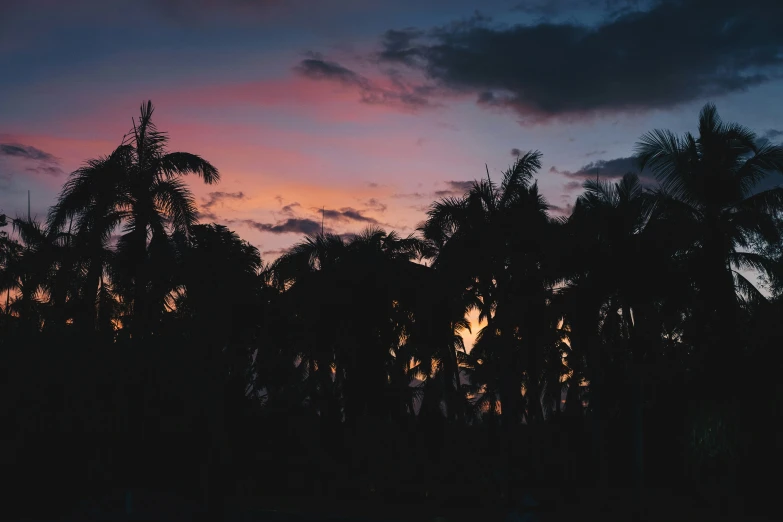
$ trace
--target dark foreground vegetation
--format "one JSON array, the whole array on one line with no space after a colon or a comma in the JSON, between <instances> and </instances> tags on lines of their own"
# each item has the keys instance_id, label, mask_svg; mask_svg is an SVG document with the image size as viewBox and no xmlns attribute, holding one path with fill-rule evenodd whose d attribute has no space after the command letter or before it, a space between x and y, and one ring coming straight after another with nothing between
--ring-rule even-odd
<instances>
[{"instance_id":1,"label":"dark foreground vegetation","mask_svg":"<svg viewBox=\"0 0 783 522\"><path fill-rule=\"evenodd\" d=\"M371 520L493 520L523 506L526 492L539 502L538 510L572 520L695 520L704 515L760 514L777 504L774 488L781 465L781 360L783 305L783 188L759 189L783 171L783 149L759 141L749 129L721 122L713 106L703 108L696 137L656 131L641 137L636 150L645 178L631 172L618 181L588 181L569 218L552 218L533 178L541 163L538 152L521 155L500 180L481 179L462 197L435 202L416 236L404 237L378 229L341 237L329 234L306 238L272 264L263 264L257 250L221 224L198 224L198 210L182 176L195 175L210 184L219 182L218 170L199 156L166 151L166 135L155 129L149 103L122 144L107 156L90 161L71 175L45 222L3 216L0 240L0 458L4 480L2 518L135 510L143 491L179 495L213 521L236 509L274 509L363 516ZM469 311L478 309L483 323L474 348L466 352L461 337Z\"/></svg>"}]
</instances>

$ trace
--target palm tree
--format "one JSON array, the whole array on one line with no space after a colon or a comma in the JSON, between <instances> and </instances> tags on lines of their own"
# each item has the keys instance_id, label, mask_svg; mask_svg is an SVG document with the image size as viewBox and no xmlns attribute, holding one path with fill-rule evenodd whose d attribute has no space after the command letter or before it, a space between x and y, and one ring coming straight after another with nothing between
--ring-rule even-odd
<instances>
[{"instance_id":1,"label":"palm tree","mask_svg":"<svg viewBox=\"0 0 783 522\"><path fill-rule=\"evenodd\" d=\"M290 307L289 341L295 348L294 356L306 377L310 405L325 415L352 421L370 415L396 415L410 403L410 395L400 391L399 360L415 354L404 346L411 329L413 285L422 279L421 272L428 269L413 262L425 251L423 242L411 236L406 238L372 227L346 241L335 235L321 235L307 238L277 260L272 269L280 289L285 290L286 304ZM391 375L396 379L389 388ZM338 404L342 398L342 409Z\"/></svg>"},{"instance_id":2,"label":"palm tree","mask_svg":"<svg viewBox=\"0 0 783 522\"><path fill-rule=\"evenodd\" d=\"M541 154L536 151L521 155L504 174L499 187L489 179L477 181L464 197L444 199L433 204L421 229L425 238L433 244L438 252L432 267L445 273L456 291L464 294L463 300L479 310L479 320L487 324L479 333L473 349L479 357L469 357L467 370L474 378L483 375L494 380L486 383L470 383L468 391L478 393L477 402L492 415L497 405L495 397L499 394L507 460L507 499L511 501L514 440L512 429L524 417L529 424L543 421L541 385L544 374L544 355L550 340L547 308L556 278L547 259L555 223L547 214L548 205L538 191L533 175L541 166Z\"/></svg>"},{"instance_id":3,"label":"palm tree","mask_svg":"<svg viewBox=\"0 0 783 522\"><path fill-rule=\"evenodd\" d=\"M84 260L87 270L82 289L80 310L76 317L76 323L84 327L84 331L95 331L99 313L99 296L110 291L105 275L113 255L109 242L112 234L123 221L129 219L132 202L127 185L127 176L131 166L128 146L122 145L108 156L89 160L72 174L65 184L56 203L50 210L48 218L48 227L53 230L61 230L67 223L75 221L76 246Z\"/></svg>"},{"instance_id":4,"label":"palm tree","mask_svg":"<svg viewBox=\"0 0 783 522\"><path fill-rule=\"evenodd\" d=\"M12 221L14 229L22 243L3 236L2 241L3 270L0 290L6 293L6 313L14 311L24 324L35 330L44 326L51 327L64 325L71 313L71 305L75 299L78 289L79 264L72 247L73 237L70 233L53 231L36 221L18 218ZM17 294L11 301L11 293Z\"/></svg>"},{"instance_id":5,"label":"palm tree","mask_svg":"<svg viewBox=\"0 0 783 522\"><path fill-rule=\"evenodd\" d=\"M498 188L490 179L478 181L463 198L447 198L435 203L428 212L428 220L420 227L425 237L438 251L433 267L448 274L456 288L470 296L470 300L479 310L479 320L487 323L480 335L480 344L486 344L488 350L496 350L500 358L502 415L507 425L518 423L523 367L527 375L526 383L528 403L527 414L530 419L541 420L539 377L536 322L535 317L545 305L549 286L540 270L547 229L551 223L546 213L547 205L538 192L537 184L532 182L533 175L541 166L539 152L530 152L519 157L511 168L506 171ZM521 359L522 351L527 351L526 362Z\"/></svg>"},{"instance_id":6,"label":"palm tree","mask_svg":"<svg viewBox=\"0 0 783 522\"><path fill-rule=\"evenodd\" d=\"M585 192L578 198L569 222L575 246L580 253L571 269L572 275L562 293L565 298L581 304L566 308L566 320L570 325L572 346L586 355L590 376L590 404L594 425L596 442L602 445L601 426L606 410L605 398L622 395L622 391L605 389L608 382L630 379L636 427L634 431L637 480L641 479L642 462L641 418L645 375L642 366L648 356L653 356L661 340L662 328L658 311L663 299L674 293L673 282L676 271L672 261L675 251L675 240L678 236L671 220L663 219L666 215L655 193L644 189L637 175L629 172L617 184L593 179L584 183ZM623 376L620 380L606 377Z\"/></svg>"},{"instance_id":7,"label":"palm tree","mask_svg":"<svg viewBox=\"0 0 783 522\"><path fill-rule=\"evenodd\" d=\"M218 183L220 177L217 169L198 155L182 152L167 152L168 135L158 130L152 121L153 107L151 101L141 106L139 121L117 149L107 157L91 161L72 174L50 216L51 224L63 224L68 217L77 216L78 231L85 233L89 247L91 274L86 299L88 306L92 303L104 265L101 252L110 234L120 222L124 224L124 233L118 243L118 262L123 264L127 277L119 283L126 293L125 298L133 308L132 322L133 336L145 337L150 317L149 298L151 274L149 269L148 246L150 240L163 243L169 229L187 233L197 221L197 209L192 194L180 177L189 174L197 174L208 184Z\"/></svg>"},{"instance_id":8,"label":"palm tree","mask_svg":"<svg viewBox=\"0 0 783 522\"><path fill-rule=\"evenodd\" d=\"M48 328L64 326L67 320L73 317L73 304L77 301L81 267L78 257L78 253L74 247L74 237L70 230L62 231L51 228L29 219L15 219L12 225L25 245L23 260L26 268L28 285L34 280L39 289L32 292L38 293L38 301L46 306L41 311L45 313L45 324ZM30 297L23 294L23 300Z\"/></svg>"},{"instance_id":9,"label":"palm tree","mask_svg":"<svg viewBox=\"0 0 783 522\"><path fill-rule=\"evenodd\" d=\"M739 271L746 268L770 275L776 268L772 260L756 247L765 244L778 244L781 239L780 231L775 225L775 215L783 209L783 188L779 187L761 191L755 191L756 184L771 172L783 173L783 147L760 143L753 132L739 124L722 122L713 104L706 104L699 115L698 138L687 132L682 138L667 130L656 130L644 135L637 144L636 151L642 168L649 168L660 183L668 205L693 222L693 246L687 255L699 299L694 308L694 314L701 326L695 337L695 343L709 348L709 360L711 365L722 358L728 363L726 350L736 350L741 343L737 330L740 308L766 301L761 292Z\"/></svg>"}]
</instances>

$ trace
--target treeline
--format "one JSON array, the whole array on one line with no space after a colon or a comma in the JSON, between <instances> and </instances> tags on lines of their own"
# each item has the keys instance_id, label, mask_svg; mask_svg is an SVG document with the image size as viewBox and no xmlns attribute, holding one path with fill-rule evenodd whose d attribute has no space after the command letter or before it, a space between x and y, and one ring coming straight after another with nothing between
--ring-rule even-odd
<instances>
[{"instance_id":1,"label":"treeline","mask_svg":"<svg viewBox=\"0 0 783 522\"><path fill-rule=\"evenodd\" d=\"M499 180L479 179L464 196L434 202L416 234L405 237L373 227L351 237L325 234L305 238L272 264L263 264L257 249L220 224L198 224L198 209L183 176L196 175L209 185L220 181L218 170L198 155L167 151L167 135L155 129L149 102L119 148L73 172L45 221L0 218L0 353L3 466L19 511L31 509L20 492L36 490L52 509L74 509L74 504L121 488L164 489L200 497L215 511L227 495L307 495L311 498L381 499L466 507L513 501L522 488L557 487L573 494L585 487L612 485L684 487L709 483L762 503L778 468L783 294L783 188L757 189L765 176L783 174L783 148L764 142L743 126L722 122L712 104L701 110L697 137L654 130L637 143L638 166L658 181L650 185L631 172L618 181L588 180L568 219L552 217L534 179L542 157L536 152L523 153ZM482 326L469 352L461 339L475 310Z\"/></svg>"}]
</instances>

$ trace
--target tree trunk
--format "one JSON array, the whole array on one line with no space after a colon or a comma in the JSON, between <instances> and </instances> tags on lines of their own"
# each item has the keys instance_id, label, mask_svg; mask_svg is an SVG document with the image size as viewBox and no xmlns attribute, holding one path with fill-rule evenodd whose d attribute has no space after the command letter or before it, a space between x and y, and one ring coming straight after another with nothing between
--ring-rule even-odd
<instances>
[{"instance_id":1,"label":"tree trunk","mask_svg":"<svg viewBox=\"0 0 783 522\"><path fill-rule=\"evenodd\" d=\"M596 485L602 488L606 486L607 476L607 466L605 452L604 430L605 412L603 400L603 372L601 356L602 356L599 340L595 339L590 346L590 356L588 364L590 368L590 382L589 387L590 395L589 404L591 416L592 437L593 441L594 473Z\"/></svg>"},{"instance_id":2,"label":"tree trunk","mask_svg":"<svg viewBox=\"0 0 783 522\"><path fill-rule=\"evenodd\" d=\"M632 318L630 305L624 301L622 310L628 343L632 358L631 365L631 410L632 468L632 482L636 488L641 489L643 482L643 458L644 454L643 443L643 381L644 373L643 368L644 352L638 329Z\"/></svg>"},{"instance_id":3,"label":"tree trunk","mask_svg":"<svg viewBox=\"0 0 783 522\"><path fill-rule=\"evenodd\" d=\"M101 258L97 255L92 255L86 279L84 300L82 312L83 316L82 321L84 329L92 333L96 331L97 312L96 307L97 298L103 267Z\"/></svg>"},{"instance_id":4,"label":"tree trunk","mask_svg":"<svg viewBox=\"0 0 783 522\"><path fill-rule=\"evenodd\" d=\"M147 322L148 308L146 300L148 278L146 273L147 255L147 223L143 211L135 213L136 237L134 238L133 257L134 265L133 269L134 283L132 330L132 334L135 339L141 340L147 335Z\"/></svg>"},{"instance_id":5,"label":"tree trunk","mask_svg":"<svg viewBox=\"0 0 783 522\"><path fill-rule=\"evenodd\" d=\"M528 374L526 395L528 406L528 424L535 424L543 421L543 411L541 403L541 393L539 379L539 371L537 347L537 339L535 333L531 332L528 338L527 347L527 374Z\"/></svg>"}]
</instances>

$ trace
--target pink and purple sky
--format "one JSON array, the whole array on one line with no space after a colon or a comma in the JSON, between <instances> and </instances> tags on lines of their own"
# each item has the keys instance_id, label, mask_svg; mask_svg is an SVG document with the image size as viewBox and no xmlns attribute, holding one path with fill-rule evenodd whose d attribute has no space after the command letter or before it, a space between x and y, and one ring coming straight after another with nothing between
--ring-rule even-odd
<instances>
[{"instance_id":1,"label":"pink and purple sky","mask_svg":"<svg viewBox=\"0 0 783 522\"><path fill-rule=\"evenodd\" d=\"M67 176L86 159L110 153L129 129L143 99L154 101L157 127L170 133L171 149L199 153L220 169L223 182L213 187L190 181L205 220L226 223L262 251L265 262L321 226L321 207L325 208L327 230L354 233L370 223L412 234L433 199L462 193L468 181L485 176L485 163L496 180L514 159L515 150L541 149L545 161L537 179L555 214L567 213L587 176L616 177L633 168L633 144L645 132L654 128L694 132L698 111L705 101L714 101L724 119L745 124L758 132L760 139L783 140L783 33L777 27L783 12L780 0L748 0L739 5L707 0L656 1L612 0L415 0L258 0L141 0L137 2L30 0L1 0L0 5L0 212L12 217L26 213L28 189L32 194L32 213L43 218Z\"/></svg>"}]
</instances>

